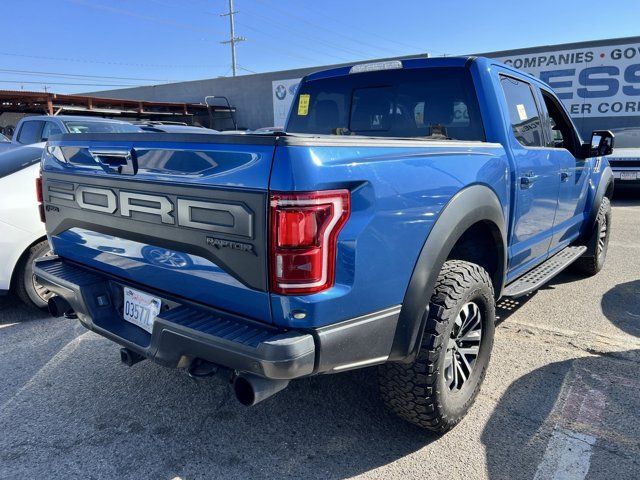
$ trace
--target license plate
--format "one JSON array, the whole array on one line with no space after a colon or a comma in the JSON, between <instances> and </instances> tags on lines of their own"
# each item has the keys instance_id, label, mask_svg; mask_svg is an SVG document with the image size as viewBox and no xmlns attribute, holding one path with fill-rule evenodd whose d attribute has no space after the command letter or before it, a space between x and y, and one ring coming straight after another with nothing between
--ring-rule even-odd
<instances>
[{"instance_id":1,"label":"license plate","mask_svg":"<svg viewBox=\"0 0 640 480\"><path fill-rule=\"evenodd\" d=\"M161 303L160 299L139 291L124 286L124 298L123 319L145 330L152 334L153 324L160 311Z\"/></svg>"},{"instance_id":2,"label":"license plate","mask_svg":"<svg viewBox=\"0 0 640 480\"><path fill-rule=\"evenodd\" d=\"M620 179L623 180L636 180L637 178L637 172L620 172Z\"/></svg>"}]
</instances>

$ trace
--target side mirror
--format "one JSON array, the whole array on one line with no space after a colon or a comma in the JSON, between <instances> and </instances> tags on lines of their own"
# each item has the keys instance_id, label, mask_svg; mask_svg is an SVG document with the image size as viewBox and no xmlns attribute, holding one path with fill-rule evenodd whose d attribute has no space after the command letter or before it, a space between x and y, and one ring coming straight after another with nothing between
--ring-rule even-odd
<instances>
[{"instance_id":1,"label":"side mirror","mask_svg":"<svg viewBox=\"0 0 640 480\"><path fill-rule=\"evenodd\" d=\"M613 150L615 137L611 131L605 130L597 130L592 132L589 154L590 157L603 156L611 154Z\"/></svg>"}]
</instances>

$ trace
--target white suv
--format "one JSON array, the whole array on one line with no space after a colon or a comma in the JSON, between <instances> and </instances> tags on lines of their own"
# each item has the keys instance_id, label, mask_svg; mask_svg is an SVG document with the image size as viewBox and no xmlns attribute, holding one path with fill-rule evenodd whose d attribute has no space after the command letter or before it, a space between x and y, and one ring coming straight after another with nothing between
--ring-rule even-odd
<instances>
[{"instance_id":1,"label":"white suv","mask_svg":"<svg viewBox=\"0 0 640 480\"><path fill-rule=\"evenodd\" d=\"M50 249L45 234L44 224L40 221L36 191L36 179L39 175L40 159L45 143L19 147L0 153L0 293L7 293L11 288L26 303L41 308L45 307L51 294L48 290L36 282L32 272L32 264L34 259L50 254Z\"/></svg>"}]
</instances>

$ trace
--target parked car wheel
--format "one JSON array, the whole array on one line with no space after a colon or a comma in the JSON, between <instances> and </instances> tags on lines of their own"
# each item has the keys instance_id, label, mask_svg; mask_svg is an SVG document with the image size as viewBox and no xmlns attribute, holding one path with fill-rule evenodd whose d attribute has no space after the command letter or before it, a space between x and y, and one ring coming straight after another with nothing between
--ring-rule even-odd
<instances>
[{"instance_id":1,"label":"parked car wheel","mask_svg":"<svg viewBox=\"0 0 640 480\"><path fill-rule=\"evenodd\" d=\"M597 274L603 267L606 259L611 231L611 208L610 201L607 197L603 197L598 212L595 225L593 231L586 244L588 250L575 263L577 269L586 276L591 276Z\"/></svg>"},{"instance_id":2,"label":"parked car wheel","mask_svg":"<svg viewBox=\"0 0 640 480\"><path fill-rule=\"evenodd\" d=\"M380 390L384 402L390 409L401 417L421 427L441 433L448 431L461 420L473 404L482 384L489 361L493 343L495 324L495 301L492 283L488 274L483 268L470 262L452 260L446 262L441 271L431 300L422 343L416 359L412 364L392 363L381 365L378 374Z\"/></svg>"},{"instance_id":3,"label":"parked car wheel","mask_svg":"<svg viewBox=\"0 0 640 480\"><path fill-rule=\"evenodd\" d=\"M25 304L39 308L45 308L49 298L54 294L37 281L33 272L33 261L38 258L52 254L48 242L44 240L33 245L29 249L23 256L17 268L15 279L15 292L18 296Z\"/></svg>"}]
</instances>

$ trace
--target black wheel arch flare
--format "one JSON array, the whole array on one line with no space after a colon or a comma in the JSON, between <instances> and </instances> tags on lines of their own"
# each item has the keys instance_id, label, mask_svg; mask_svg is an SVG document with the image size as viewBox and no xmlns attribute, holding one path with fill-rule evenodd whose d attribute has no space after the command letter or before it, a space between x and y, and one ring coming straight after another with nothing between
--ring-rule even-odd
<instances>
[{"instance_id":1,"label":"black wheel arch flare","mask_svg":"<svg viewBox=\"0 0 640 480\"><path fill-rule=\"evenodd\" d=\"M591 233L596 221L601 202L604 196L611 198L613 194L614 182L613 172L610 166L607 165L603 170L592 202L590 208L589 216L586 222L582 233L587 236Z\"/></svg>"},{"instance_id":2,"label":"black wheel arch flare","mask_svg":"<svg viewBox=\"0 0 640 480\"><path fill-rule=\"evenodd\" d=\"M507 228L501 204L495 192L485 185L475 184L463 189L453 196L438 217L425 242L418 257L403 300L402 307L396 329L389 360L409 362L413 360L421 342L424 328L423 315L429 304L430 297L441 269L457 242L468 229L480 222L488 222L497 230L499 241L498 245L500 261L493 279L497 297L499 297L504 284L507 261Z\"/></svg>"}]
</instances>

